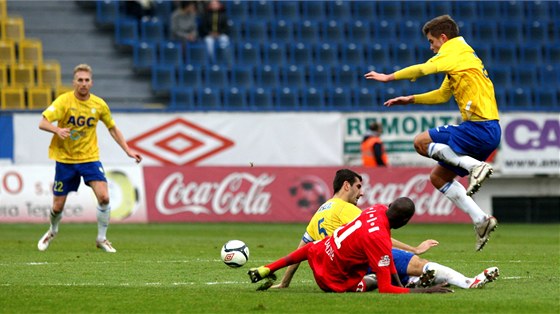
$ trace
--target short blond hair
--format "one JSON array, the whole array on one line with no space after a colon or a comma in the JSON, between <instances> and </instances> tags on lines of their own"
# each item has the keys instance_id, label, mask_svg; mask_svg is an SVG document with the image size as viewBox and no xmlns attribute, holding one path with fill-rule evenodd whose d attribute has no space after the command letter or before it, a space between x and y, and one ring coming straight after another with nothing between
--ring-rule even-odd
<instances>
[{"instance_id":1,"label":"short blond hair","mask_svg":"<svg viewBox=\"0 0 560 314\"><path fill-rule=\"evenodd\" d=\"M74 76L77 72L82 71L87 72L91 74L93 74L92 71L92 67L87 64L79 64L74 68L73 72Z\"/></svg>"}]
</instances>

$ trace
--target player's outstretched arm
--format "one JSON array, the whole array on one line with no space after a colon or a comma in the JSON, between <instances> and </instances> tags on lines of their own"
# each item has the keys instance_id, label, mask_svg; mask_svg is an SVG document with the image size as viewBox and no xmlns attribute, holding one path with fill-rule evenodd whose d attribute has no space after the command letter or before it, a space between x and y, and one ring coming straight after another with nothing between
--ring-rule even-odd
<instances>
[{"instance_id":1,"label":"player's outstretched arm","mask_svg":"<svg viewBox=\"0 0 560 314\"><path fill-rule=\"evenodd\" d=\"M414 103L414 96L412 95L408 96L401 96L387 100L384 104L384 106L391 107L389 106L396 105L405 105Z\"/></svg>"},{"instance_id":2,"label":"player's outstretched arm","mask_svg":"<svg viewBox=\"0 0 560 314\"><path fill-rule=\"evenodd\" d=\"M121 131L115 126L111 128L110 127L109 132L113 138L129 157L135 159L136 163L140 163L142 160L142 156L137 152L129 148L123 135Z\"/></svg>"},{"instance_id":3,"label":"player's outstretched arm","mask_svg":"<svg viewBox=\"0 0 560 314\"><path fill-rule=\"evenodd\" d=\"M271 286L271 289L275 289L288 288L290 283L300 264L301 263L295 263L297 264L290 265L286 270L284 274L280 283L276 285ZM298 246L298 249L302 247L307 244L307 243L302 240L301 240Z\"/></svg>"},{"instance_id":4,"label":"player's outstretched arm","mask_svg":"<svg viewBox=\"0 0 560 314\"><path fill-rule=\"evenodd\" d=\"M370 71L364 75L365 78L369 80L374 80L382 82L387 82L395 80L395 78L394 74L389 74L379 73L374 71Z\"/></svg>"},{"instance_id":5,"label":"player's outstretched arm","mask_svg":"<svg viewBox=\"0 0 560 314\"><path fill-rule=\"evenodd\" d=\"M436 246L440 243L438 241L430 239L424 241L417 246L415 247L409 245L393 238L391 238L392 244L393 247L396 248L414 253L414 254L419 255L424 253L434 246Z\"/></svg>"}]
</instances>

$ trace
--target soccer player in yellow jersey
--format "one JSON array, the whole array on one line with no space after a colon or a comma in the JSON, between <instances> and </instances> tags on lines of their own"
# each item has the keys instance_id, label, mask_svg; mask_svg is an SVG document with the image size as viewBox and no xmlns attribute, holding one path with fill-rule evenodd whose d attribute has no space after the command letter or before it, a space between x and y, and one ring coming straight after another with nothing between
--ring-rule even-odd
<instances>
[{"instance_id":1,"label":"soccer player in yellow jersey","mask_svg":"<svg viewBox=\"0 0 560 314\"><path fill-rule=\"evenodd\" d=\"M106 252L113 253L117 251L106 238L106 234L110 218L110 211L108 187L103 167L99 159L96 128L99 121L103 122L113 138L129 157L133 158L137 163L141 162L142 156L128 147L125 138L112 119L110 109L104 100L90 93L93 83L91 66L85 64L80 64L74 68L73 84L74 90L63 94L56 98L53 102L42 114L42 118L39 124L40 129L54 134L49 149L49 158L56 161L55 177L53 187L53 205L50 217L50 228L37 243L39 251L45 251L58 232L58 228L68 193L73 191L77 191L82 177L87 185L91 187L98 201L97 213L98 231L96 246Z\"/></svg>"},{"instance_id":2,"label":"soccer player in yellow jersey","mask_svg":"<svg viewBox=\"0 0 560 314\"><path fill-rule=\"evenodd\" d=\"M501 134L497 104L495 98L493 85L483 64L474 51L459 34L459 27L449 15L442 15L424 24L423 31L435 55L425 63L410 66L391 74L378 73L374 71L365 74L365 78L385 82L405 79L414 80L419 77L436 73L446 73L445 78L439 89L421 94L397 97L386 101L384 106L415 104L433 104L447 102L453 94L459 107L463 121L461 124L440 126L421 133L414 140L414 147L419 154L439 161L430 176L432 184L458 207L469 214L475 226L475 232L477 237L476 250L480 251L488 241L490 234L497 227L497 220L492 216L486 214L474 201L471 197L479 188L483 181L491 175L493 170L489 164L484 162L499 145ZM464 176L470 173L468 189L466 189L454 179L457 175Z\"/></svg>"}]
</instances>

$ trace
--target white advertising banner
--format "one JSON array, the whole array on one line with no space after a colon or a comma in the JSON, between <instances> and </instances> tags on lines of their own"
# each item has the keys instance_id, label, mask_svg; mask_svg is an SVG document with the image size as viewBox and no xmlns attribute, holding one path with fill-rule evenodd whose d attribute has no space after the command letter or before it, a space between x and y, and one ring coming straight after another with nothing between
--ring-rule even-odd
<instances>
[{"instance_id":1,"label":"white advertising banner","mask_svg":"<svg viewBox=\"0 0 560 314\"><path fill-rule=\"evenodd\" d=\"M53 200L52 189L54 178L55 167L53 162L51 166L6 166L0 167L0 223L48 223ZM142 168L138 166L124 166L122 167L105 167L106 175L108 182L111 204L111 223L118 222L131 222L142 223L147 222L147 214L145 204L145 197ZM63 215L63 222L95 222L97 202L91 189L82 182L77 192L73 192L68 195Z\"/></svg>"},{"instance_id":2,"label":"white advertising banner","mask_svg":"<svg viewBox=\"0 0 560 314\"><path fill-rule=\"evenodd\" d=\"M341 114L337 113L198 113L164 114L144 113L115 113L113 117L131 147L141 152L145 158L143 165L150 166L169 165L232 166L247 166L251 163L262 166L323 166L343 164L343 143L341 125ZM40 114L15 114L14 119L14 131L15 137L14 160L16 164L43 164L48 162L48 148L52 134L38 130ZM100 149L100 159L105 165L133 163L123 152L108 133L102 124L97 130Z\"/></svg>"},{"instance_id":3,"label":"white advertising banner","mask_svg":"<svg viewBox=\"0 0 560 314\"><path fill-rule=\"evenodd\" d=\"M502 130L502 135L501 148L497 156L497 162L503 174L528 175L542 174L549 175L560 175L560 115L557 113L533 113L529 114L523 113L511 113L502 116L501 124Z\"/></svg>"}]
</instances>

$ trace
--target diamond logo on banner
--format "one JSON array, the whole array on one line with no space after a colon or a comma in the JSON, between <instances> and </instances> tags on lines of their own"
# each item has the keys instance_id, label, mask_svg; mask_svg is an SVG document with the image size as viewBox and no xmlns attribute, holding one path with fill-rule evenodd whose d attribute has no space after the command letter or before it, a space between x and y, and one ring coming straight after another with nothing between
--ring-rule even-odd
<instances>
[{"instance_id":1,"label":"diamond logo on banner","mask_svg":"<svg viewBox=\"0 0 560 314\"><path fill-rule=\"evenodd\" d=\"M137 136L129 141L128 145L139 152L156 160L166 165L194 165L198 162L229 148L235 144L232 141L206 129L180 118L173 120Z\"/></svg>"}]
</instances>

